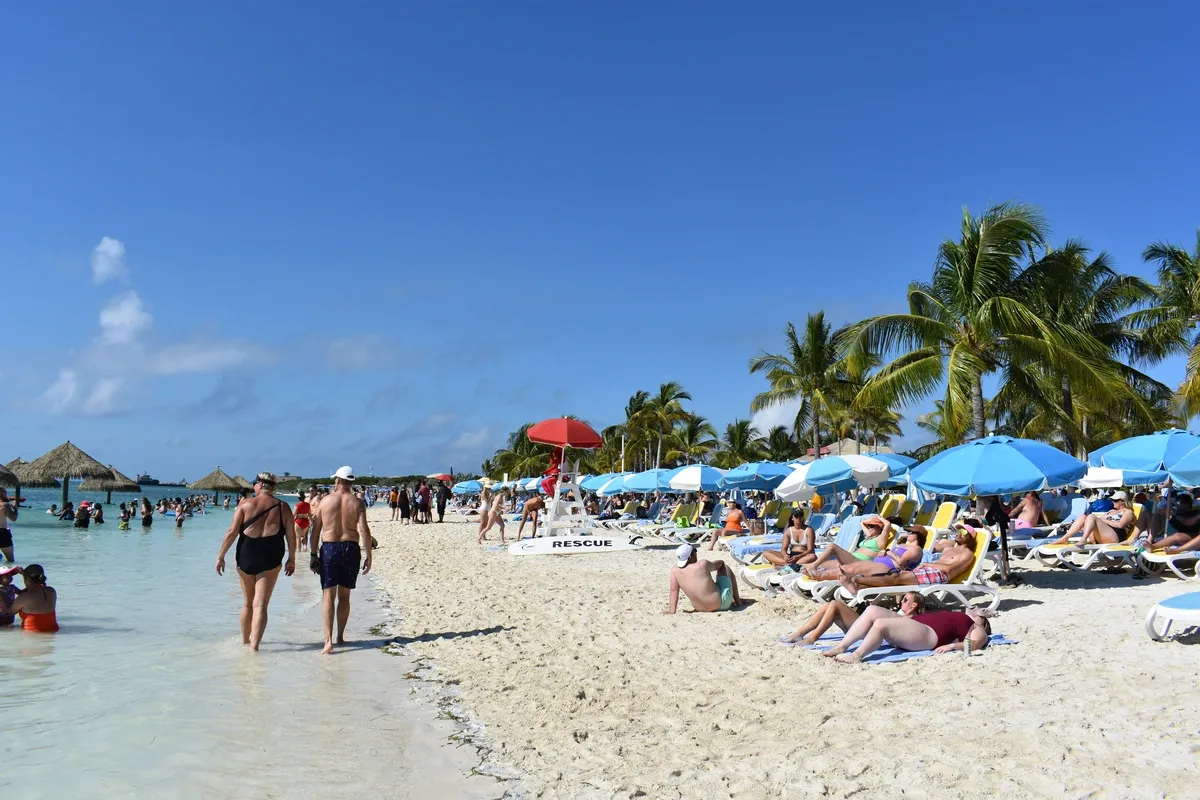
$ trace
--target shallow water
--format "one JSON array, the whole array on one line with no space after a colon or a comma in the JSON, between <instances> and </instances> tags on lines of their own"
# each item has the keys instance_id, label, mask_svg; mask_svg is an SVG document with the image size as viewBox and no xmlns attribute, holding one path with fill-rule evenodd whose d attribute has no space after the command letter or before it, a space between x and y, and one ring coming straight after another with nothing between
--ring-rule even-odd
<instances>
[{"instance_id":1,"label":"shallow water","mask_svg":"<svg viewBox=\"0 0 1200 800\"><path fill-rule=\"evenodd\" d=\"M384 641L369 630L385 618L370 581L360 579L347 636L353 643L329 657L321 656L320 590L303 557L296 575L278 579L262 650L256 654L241 646L237 614L242 602L231 551L226 575L218 578L212 565L232 512L219 510L189 519L178 532L171 517L157 517L152 530L117 531L115 505L107 523L81 532L42 513L58 493L25 491L24 496L41 509L24 509L14 529L17 563L41 563L59 594L57 634L32 634L13 628L0 631L0 738L5 742L0 787L20 787L21 797L331 797L370 789L401 797L496 797L504 791L490 778L466 777L478 761L470 750L445 744L454 727L411 698L403 662L377 650Z\"/></svg>"}]
</instances>

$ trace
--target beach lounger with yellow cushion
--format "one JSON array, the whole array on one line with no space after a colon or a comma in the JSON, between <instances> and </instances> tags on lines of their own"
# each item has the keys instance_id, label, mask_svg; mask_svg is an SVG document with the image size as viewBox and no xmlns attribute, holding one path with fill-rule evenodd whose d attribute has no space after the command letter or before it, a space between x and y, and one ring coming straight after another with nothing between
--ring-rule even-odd
<instances>
[{"instance_id":1,"label":"beach lounger with yellow cushion","mask_svg":"<svg viewBox=\"0 0 1200 800\"><path fill-rule=\"evenodd\" d=\"M997 590L983 583L980 576L993 533L988 529L975 528L976 539L975 556L970 568L960 577L948 583L924 585L902 585L882 587L862 587L857 594L851 597L840 585L835 595L853 605L868 602L878 597L902 595L910 591L944 603L948 597L952 597L965 607L970 605L967 595L982 595L990 598L988 608L995 609L1001 600Z\"/></svg>"},{"instance_id":2,"label":"beach lounger with yellow cushion","mask_svg":"<svg viewBox=\"0 0 1200 800\"><path fill-rule=\"evenodd\" d=\"M1130 527L1130 533L1118 543L1080 545L1076 539L1082 539L1082 531L1067 544L1053 543L1042 544L1031 549L1028 558L1035 558L1042 563L1052 567L1060 565L1079 570L1086 570L1098 565L1108 567L1123 563L1133 566L1135 557L1134 544L1141 533L1135 521ZM1142 504L1133 504L1132 509L1135 520L1141 519ZM1075 558L1082 554L1088 556L1083 563L1076 562Z\"/></svg>"}]
</instances>

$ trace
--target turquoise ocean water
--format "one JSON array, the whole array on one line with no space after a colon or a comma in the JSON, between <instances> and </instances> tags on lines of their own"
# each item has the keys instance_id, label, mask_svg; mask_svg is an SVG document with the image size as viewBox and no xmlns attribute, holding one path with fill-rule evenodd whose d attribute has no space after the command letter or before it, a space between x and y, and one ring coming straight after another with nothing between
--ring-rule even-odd
<instances>
[{"instance_id":1,"label":"turquoise ocean water","mask_svg":"<svg viewBox=\"0 0 1200 800\"><path fill-rule=\"evenodd\" d=\"M15 628L0 630L0 788L18 788L23 797L336 797L364 790L402 797L496 797L496 788L461 782L474 763L466 753L445 765L442 743L450 730L436 729L432 712L412 701L400 664L377 649L385 641L369 630L385 618L369 581L360 579L348 635L356 644L331 657L321 656L320 585L301 557L296 575L278 579L263 647L257 655L240 646L237 615L242 602L231 551L225 577L215 575L214 559L233 512L219 509L188 519L178 532L171 517L156 516L152 529L117 530L117 502L137 499L136 495L114 495L105 524L81 531L44 513L51 503L60 503L61 490L22 490L29 504L13 527L17 564L41 563L59 594L57 634L30 634ZM182 487L145 487L149 498L187 494ZM73 488L71 501L105 499Z\"/></svg>"}]
</instances>

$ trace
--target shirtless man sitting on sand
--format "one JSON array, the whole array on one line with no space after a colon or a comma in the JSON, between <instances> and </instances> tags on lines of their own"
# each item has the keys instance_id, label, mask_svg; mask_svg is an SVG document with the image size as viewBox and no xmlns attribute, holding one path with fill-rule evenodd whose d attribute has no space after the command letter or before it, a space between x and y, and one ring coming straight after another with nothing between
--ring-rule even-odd
<instances>
[{"instance_id":1,"label":"shirtless man sitting on sand","mask_svg":"<svg viewBox=\"0 0 1200 800\"><path fill-rule=\"evenodd\" d=\"M923 585L946 584L962 576L970 570L975 560L976 532L964 525L960 525L953 546L943 551L937 561L918 564L912 568L889 574L866 576L856 576L843 573L839 579L846 591L856 595L861 588L907 585Z\"/></svg>"},{"instance_id":2,"label":"shirtless man sitting on sand","mask_svg":"<svg viewBox=\"0 0 1200 800\"><path fill-rule=\"evenodd\" d=\"M336 644L345 644L344 635L350 612L350 593L355 587L361 559L361 574L368 574L372 563L372 539L363 502L350 490L355 478L350 466L343 466L334 473L334 490L311 509L312 523L310 537L310 568L321 578L324 639L324 654L331 653L334 645L333 624L336 604L337 628Z\"/></svg>"},{"instance_id":3,"label":"shirtless man sitting on sand","mask_svg":"<svg viewBox=\"0 0 1200 800\"><path fill-rule=\"evenodd\" d=\"M525 502L522 513L522 518L518 530L518 542L522 537L522 533L526 521L532 519L533 525L533 530L531 538L536 538L538 525L539 513L545 509L545 501L539 494Z\"/></svg>"},{"instance_id":4,"label":"shirtless man sitting on sand","mask_svg":"<svg viewBox=\"0 0 1200 800\"><path fill-rule=\"evenodd\" d=\"M697 559L696 548L689 544L683 544L675 552L677 563L670 572L669 607L663 614L676 614L680 590L684 593L690 601L695 611L702 612L724 611L742 604L735 577L724 562Z\"/></svg>"}]
</instances>

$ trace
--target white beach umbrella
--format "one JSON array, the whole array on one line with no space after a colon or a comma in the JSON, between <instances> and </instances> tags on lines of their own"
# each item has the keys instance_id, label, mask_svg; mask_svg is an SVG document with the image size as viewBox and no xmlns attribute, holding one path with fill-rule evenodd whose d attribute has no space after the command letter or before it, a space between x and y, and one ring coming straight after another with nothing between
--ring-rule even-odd
<instances>
[{"instance_id":1,"label":"white beach umbrella","mask_svg":"<svg viewBox=\"0 0 1200 800\"><path fill-rule=\"evenodd\" d=\"M690 492L703 491L717 491L721 486L721 481L725 474L723 470L703 464L686 465L676 470L669 477L668 484L669 488L678 491Z\"/></svg>"},{"instance_id":2,"label":"white beach umbrella","mask_svg":"<svg viewBox=\"0 0 1200 800\"><path fill-rule=\"evenodd\" d=\"M786 502L810 500L816 493L816 489L807 482L807 473L812 464L794 464L794 470L775 490L776 497Z\"/></svg>"}]
</instances>

